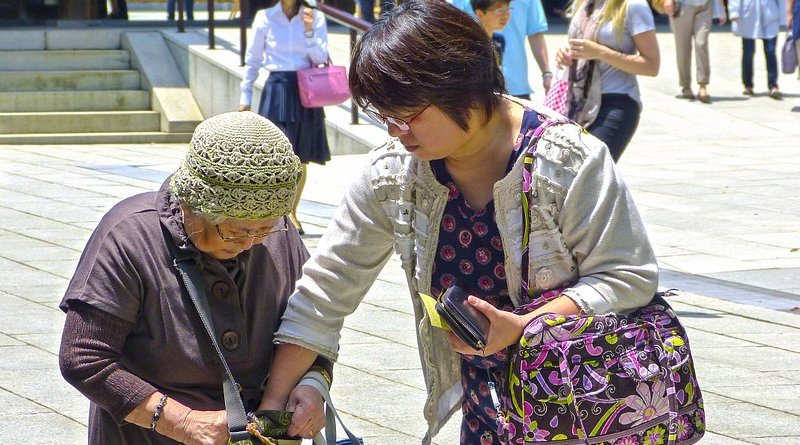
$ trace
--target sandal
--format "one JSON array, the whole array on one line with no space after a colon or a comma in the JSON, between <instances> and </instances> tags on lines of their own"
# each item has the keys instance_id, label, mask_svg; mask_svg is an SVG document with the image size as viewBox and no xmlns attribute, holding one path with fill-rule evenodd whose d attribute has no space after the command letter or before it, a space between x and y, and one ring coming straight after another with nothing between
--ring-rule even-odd
<instances>
[{"instance_id":1,"label":"sandal","mask_svg":"<svg viewBox=\"0 0 800 445\"><path fill-rule=\"evenodd\" d=\"M754 95L753 88L751 87L745 87L742 93L744 95L748 96L752 96Z\"/></svg>"},{"instance_id":2,"label":"sandal","mask_svg":"<svg viewBox=\"0 0 800 445\"><path fill-rule=\"evenodd\" d=\"M778 100L782 100L782 95L781 91L776 87L774 87L770 89L769 96L774 99Z\"/></svg>"},{"instance_id":3,"label":"sandal","mask_svg":"<svg viewBox=\"0 0 800 445\"><path fill-rule=\"evenodd\" d=\"M685 99L692 100L696 99L694 94L690 88L683 88L680 96L678 97Z\"/></svg>"},{"instance_id":4,"label":"sandal","mask_svg":"<svg viewBox=\"0 0 800 445\"><path fill-rule=\"evenodd\" d=\"M708 104L712 103L711 102L710 96L707 91L705 86L701 86L700 90L698 92L698 100L703 103Z\"/></svg>"}]
</instances>

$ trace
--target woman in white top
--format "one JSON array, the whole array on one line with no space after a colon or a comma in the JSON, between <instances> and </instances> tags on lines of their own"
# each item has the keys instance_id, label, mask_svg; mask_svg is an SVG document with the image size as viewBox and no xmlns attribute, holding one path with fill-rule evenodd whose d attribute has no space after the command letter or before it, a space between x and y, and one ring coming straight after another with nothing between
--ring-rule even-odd
<instances>
[{"instance_id":1,"label":"woman in white top","mask_svg":"<svg viewBox=\"0 0 800 445\"><path fill-rule=\"evenodd\" d=\"M309 7L297 0L280 0L276 5L258 12L254 19L245 61L246 69L241 86L240 111L251 110L253 86L262 67L269 72L261 97L258 113L271 121L285 133L302 163L303 172L292 211L289 217L300 233L305 234L298 221L296 212L307 174L307 162L323 164L331 158L325 130L324 113L323 108L306 108L301 105L297 81L297 70L324 63L328 60L328 37L326 21L322 13Z\"/></svg>"},{"instance_id":2,"label":"woman in white top","mask_svg":"<svg viewBox=\"0 0 800 445\"><path fill-rule=\"evenodd\" d=\"M781 26L786 25L786 0L729 0L728 4L729 16L734 34L742 38L742 79L744 86L743 95L753 96L753 61L755 50L755 39L762 39L767 69L767 83L770 97L781 100L782 96L778 84L778 73L776 52L777 38Z\"/></svg>"}]
</instances>

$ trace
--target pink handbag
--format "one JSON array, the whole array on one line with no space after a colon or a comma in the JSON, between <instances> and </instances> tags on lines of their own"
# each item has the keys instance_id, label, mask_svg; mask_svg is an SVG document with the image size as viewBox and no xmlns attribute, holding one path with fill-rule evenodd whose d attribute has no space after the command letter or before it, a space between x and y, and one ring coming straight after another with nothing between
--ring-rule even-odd
<instances>
[{"instance_id":1,"label":"pink handbag","mask_svg":"<svg viewBox=\"0 0 800 445\"><path fill-rule=\"evenodd\" d=\"M569 85L568 70L563 68L559 68L556 73L551 84L550 88L545 96L543 105L564 116L567 116L568 112L568 93Z\"/></svg>"},{"instance_id":2,"label":"pink handbag","mask_svg":"<svg viewBox=\"0 0 800 445\"><path fill-rule=\"evenodd\" d=\"M307 108L316 108L339 104L350 98L350 95L345 67L332 64L329 58L327 64L320 66L315 66L297 71L299 92L302 105Z\"/></svg>"}]
</instances>

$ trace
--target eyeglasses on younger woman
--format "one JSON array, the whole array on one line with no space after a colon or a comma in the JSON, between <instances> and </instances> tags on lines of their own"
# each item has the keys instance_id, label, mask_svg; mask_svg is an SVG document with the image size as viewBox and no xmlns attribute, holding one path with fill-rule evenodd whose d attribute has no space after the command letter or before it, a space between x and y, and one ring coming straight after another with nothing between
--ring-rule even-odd
<instances>
[{"instance_id":1,"label":"eyeglasses on younger woman","mask_svg":"<svg viewBox=\"0 0 800 445\"><path fill-rule=\"evenodd\" d=\"M429 104L416 113L404 119L389 115L383 115L368 103L363 108L364 112L371 118L383 124L391 124L397 127L401 131L409 131L411 122L424 112L431 104Z\"/></svg>"}]
</instances>

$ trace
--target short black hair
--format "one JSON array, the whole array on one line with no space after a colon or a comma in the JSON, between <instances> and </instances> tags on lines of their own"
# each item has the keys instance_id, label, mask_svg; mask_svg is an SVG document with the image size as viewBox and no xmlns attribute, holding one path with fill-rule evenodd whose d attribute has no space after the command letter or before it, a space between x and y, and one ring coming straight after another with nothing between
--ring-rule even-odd
<instances>
[{"instance_id":1,"label":"short black hair","mask_svg":"<svg viewBox=\"0 0 800 445\"><path fill-rule=\"evenodd\" d=\"M355 46L349 73L350 90L357 103L363 107L369 104L386 111L397 112L413 111L430 104L437 106L463 130L469 130L468 119L472 109L482 108L488 121L501 103L500 93L505 93L505 84L501 69L496 62L494 46L481 25L473 17L444 1L436 0L407 0L383 17L366 32Z\"/></svg>"},{"instance_id":2,"label":"short black hair","mask_svg":"<svg viewBox=\"0 0 800 445\"><path fill-rule=\"evenodd\" d=\"M471 7L475 11L487 11L492 5L496 3L500 3L509 4L511 0L470 0Z\"/></svg>"}]
</instances>

